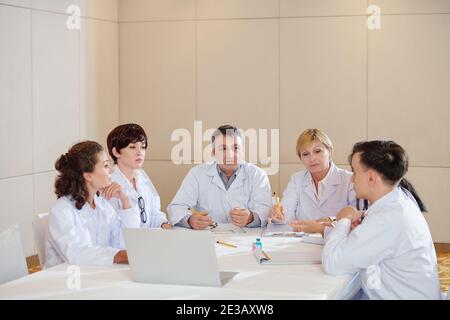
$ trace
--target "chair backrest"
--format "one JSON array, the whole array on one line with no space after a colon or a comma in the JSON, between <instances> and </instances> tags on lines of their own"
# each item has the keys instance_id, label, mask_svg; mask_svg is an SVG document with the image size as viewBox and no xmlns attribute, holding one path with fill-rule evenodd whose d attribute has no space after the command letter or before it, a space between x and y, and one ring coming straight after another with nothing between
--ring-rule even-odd
<instances>
[{"instance_id":1,"label":"chair backrest","mask_svg":"<svg viewBox=\"0 0 450 320\"><path fill-rule=\"evenodd\" d=\"M42 213L34 216L32 223L35 242L36 248L40 263L41 268L44 268L46 258L45 255L46 251L45 250L46 237L47 233L48 217L48 213Z\"/></svg>"},{"instance_id":2,"label":"chair backrest","mask_svg":"<svg viewBox=\"0 0 450 320\"><path fill-rule=\"evenodd\" d=\"M448 287L447 296L447 300L450 300L450 286Z\"/></svg>"},{"instance_id":3,"label":"chair backrest","mask_svg":"<svg viewBox=\"0 0 450 320\"><path fill-rule=\"evenodd\" d=\"M28 274L28 270L24 254L18 225L14 225L0 231L0 284L8 282L27 275Z\"/></svg>"}]
</instances>

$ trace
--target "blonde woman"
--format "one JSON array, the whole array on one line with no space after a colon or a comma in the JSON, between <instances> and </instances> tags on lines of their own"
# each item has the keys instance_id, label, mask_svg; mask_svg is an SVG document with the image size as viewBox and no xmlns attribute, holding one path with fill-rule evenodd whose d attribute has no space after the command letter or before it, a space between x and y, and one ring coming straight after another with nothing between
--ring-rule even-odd
<instances>
[{"instance_id":1,"label":"blonde woman","mask_svg":"<svg viewBox=\"0 0 450 320\"><path fill-rule=\"evenodd\" d=\"M301 171L293 174L283 194L280 209L276 205L271 208L268 222L283 223L290 223L296 231L301 231L310 233L323 231L326 225L330 225L333 217L343 208L356 205L355 194L351 180L352 173L338 167L332 162L333 145L329 137L319 129L307 129L301 133L297 140L296 148L297 154L306 170Z\"/></svg>"}]
</instances>

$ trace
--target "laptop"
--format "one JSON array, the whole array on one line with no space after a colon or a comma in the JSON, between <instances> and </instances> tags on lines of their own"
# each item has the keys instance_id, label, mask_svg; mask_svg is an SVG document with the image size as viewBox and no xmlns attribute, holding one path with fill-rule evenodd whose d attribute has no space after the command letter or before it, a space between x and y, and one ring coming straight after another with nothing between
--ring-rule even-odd
<instances>
[{"instance_id":1,"label":"laptop","mask_svg":"<svg viewBox=\"0 0 450 320\"><path fill-rule=\"evenodd\" d=\"M132 280L138 282L160 284L189 285L220 287L231 279L237 273L231 272L219 272L215 247L214 234L209 231L175 230L170 230L139 228L124 228L124 235L131 272Z\"/></svg>"}]
</instances>

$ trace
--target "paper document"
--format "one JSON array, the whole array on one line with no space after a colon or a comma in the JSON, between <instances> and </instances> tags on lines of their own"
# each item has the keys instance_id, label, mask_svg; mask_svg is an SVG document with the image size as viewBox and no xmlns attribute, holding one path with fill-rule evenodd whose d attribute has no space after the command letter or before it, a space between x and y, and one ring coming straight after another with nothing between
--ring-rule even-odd
<instances>
[{"instance_id":1,"label":"paper document","mask_svg":"<svg viewBox=\"0 0 450 320\"><path fill-rule=\"evenodd\" d=\"M321 251L305 252L279 252L275 251L271 252L267 252L262 250L254 250L254 255L258 262L262 264L286 265L293 264L321 264Z\"/></svg>"},{"instance_id":2,"label":"paper document","mask_svg":"<svg viewBox=\"0 0 450 320\"><path fill-rule=\"evenodd\" d=\"M263 237L297 237L301 236L305 233L303 232L295 232L292 227L288 224L277 224L271 223L267 225L262 234Z\"/></svg>"},{"instance_id":3,"label":"paper document","mask_svg":"<svg viewBox=\"0 0 450 320\"><path fill-rule=\"evenodd\" d=\"M315 244L320 245L324 245L324 241L323 237L319 234L304 234L302 238L302 242L305 243Z\"/></svg>"},{"instance_id":4,"label":"paper document","mask_svg":"<svg viewBox=\"0 0 450 320\"><path fill-rule=\"evenodd\" d=\"M217 234L233 234L246 233L245 229L242 228L230 223L226 224L218 224L216 227L209 229L213 232Z\"/></svg>"}]
</instances>

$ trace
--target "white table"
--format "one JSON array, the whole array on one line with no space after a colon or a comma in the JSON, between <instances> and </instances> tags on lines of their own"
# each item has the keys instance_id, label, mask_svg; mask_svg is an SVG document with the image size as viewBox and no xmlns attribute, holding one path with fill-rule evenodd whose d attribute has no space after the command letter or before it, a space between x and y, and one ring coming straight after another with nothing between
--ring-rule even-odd
<instances>
[{"instance_id":1,"label":"white table","mask_svg":"<svg viewBox=\"0 0 450 320\"><path fill-rule=\"evenodd\" d=\"M238 248L231 248L216 244L217 253L220 271L239 272L231 281L219 288L135 283L131 279L131 274L128 265L116 265L108 267L81 266L81 281L79 289L70 289L67 285L67 281L70 275L67 271L68 265L64 264L36 273L0 286L0 299L156 299L206 299L211 300L220 299L227 300L270 299L347 299L359 290L359 280L356 276L330 276L325 274L322 265L260 265L256 260L251 251L251 244L261 233L261 229L246 229L247 233L238 235L222 234L217 234L215 239L231 242L238 245ZM268 252L275 250L294 251L313 251L322 250L322 246L311 244L302 243L300 238L270 238L264 237L262 240L264 249Z\"/></svg>"}]
</instances>

